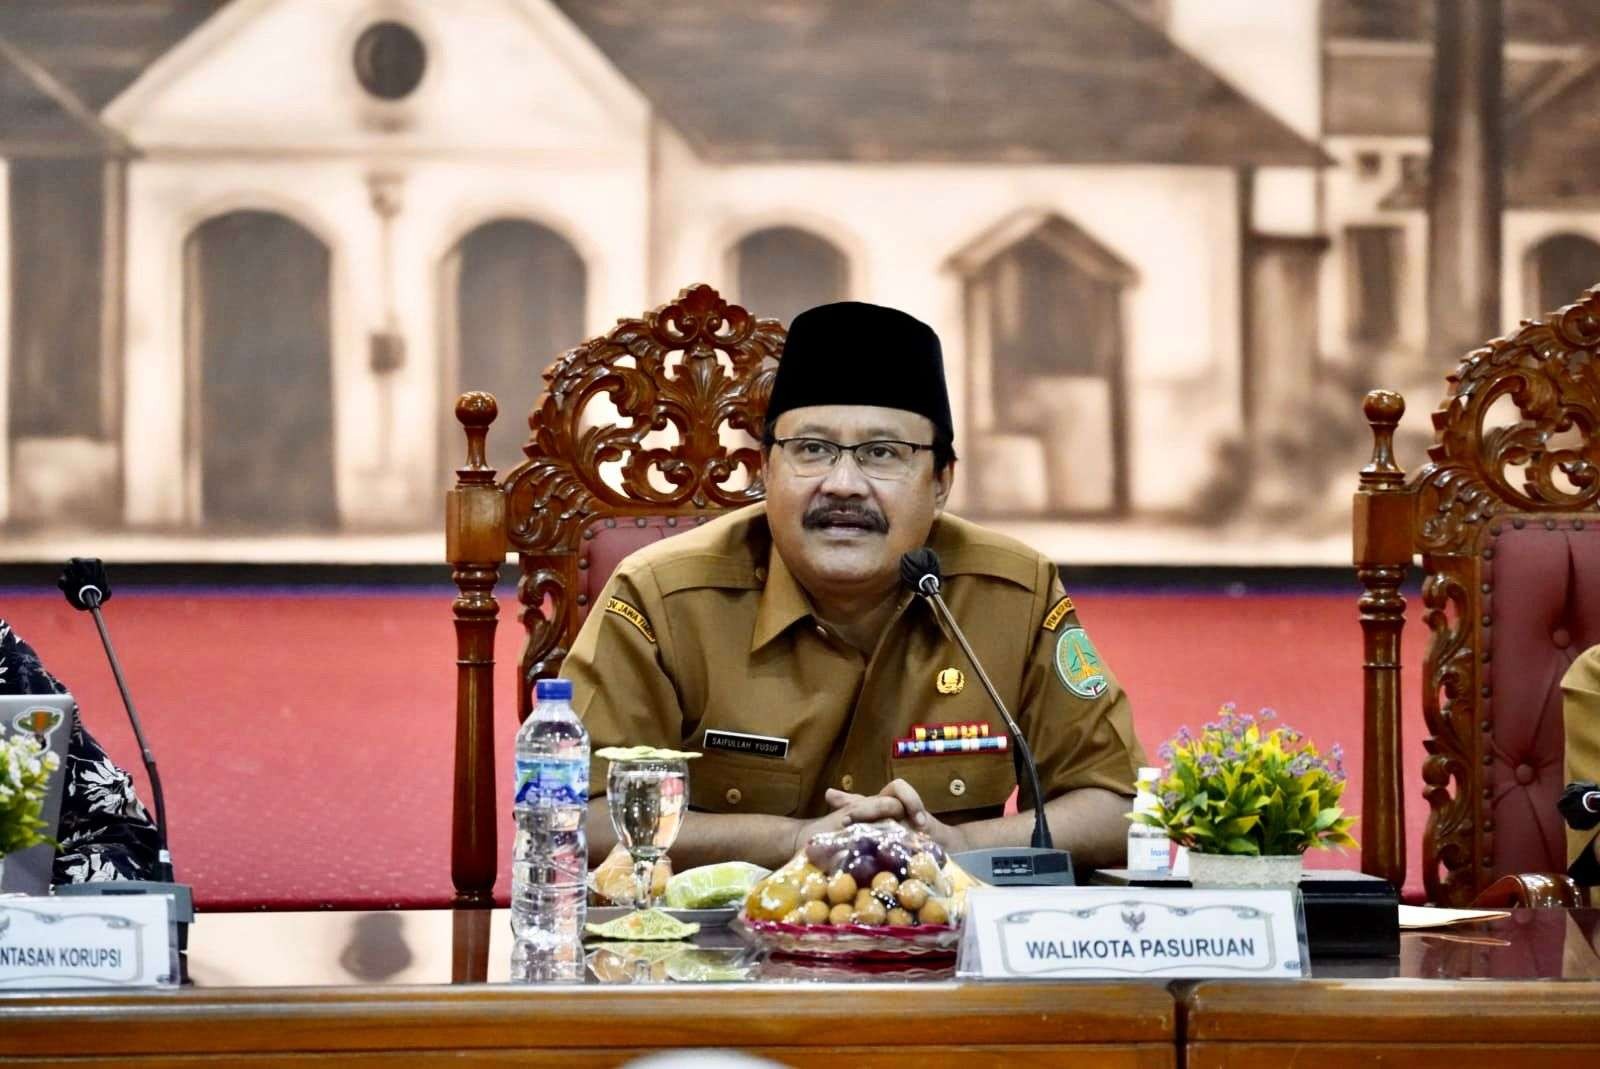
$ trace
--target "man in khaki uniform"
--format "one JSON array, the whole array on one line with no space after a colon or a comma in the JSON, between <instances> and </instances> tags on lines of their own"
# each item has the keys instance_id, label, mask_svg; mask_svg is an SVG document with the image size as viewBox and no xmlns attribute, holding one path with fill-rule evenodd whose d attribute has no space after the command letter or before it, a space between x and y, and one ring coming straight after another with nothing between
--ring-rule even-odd
<instances>
[{"instance_id":1,"label":"man in khaki uniform","mask_svg":"<svg viewBox=\"0 0 1600 1069\"><path fill-rule=\"evenodd\" d=\"M899 583L899 557L926 543L942 559L945 598L1035 753L1052 835L1087 867L1121 863L1133 782L1142 758L1125 696L1082 628L1051 562L1022 544L942 512L954 468L953 435L938 339L925 324L892 309L846 301L801 313L792 324L769 406L764 476L768 499L635 553L618 567L564 663L594 746L654 744L700 751L690 770L691 817L672 852L680 867L735 857L775 867L812 833L858 820L898 819L927 832L952 851L1029 842L1032 812L1000 816L1016 780L1003 724L959 649L930 608ZM590 853L598 860L614 845L603 798L591 802ZM590 789L604 791L605 766L597 760Z\"/></svg>"}]
</instances>

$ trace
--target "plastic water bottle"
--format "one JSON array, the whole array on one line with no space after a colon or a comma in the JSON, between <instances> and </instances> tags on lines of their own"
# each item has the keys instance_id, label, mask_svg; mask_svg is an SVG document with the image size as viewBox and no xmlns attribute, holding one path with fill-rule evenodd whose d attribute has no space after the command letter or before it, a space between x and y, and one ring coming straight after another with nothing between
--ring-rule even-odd
<instances>
[{"instance_id":1,"label":"plastic water bottle","mask_svg":"<svg viewBox=\"0 0 1600 1069\"><path fill-rule=\"evenodd\" d=\"M1127 836L1127 869L1132 872L1166 872L1169 862L1169 845L1167 837L1160 829L1135 822L1130 824ZM1134 813L1151 812L1156 808L1158 800L1154 792L1155 785L1160 780L1161 769L1151 767L1142 767L1138 770L1133 808Z\"/></svg>"},{"instance_id":2,"label":"plastic water bottle","mask_svg":"<svg viewBox=\"0 0 1600 1069\"><path fill-rule=\"evenodd\" d=\"M511 971L515 979L581 981L583 974L582 934L586 915L587 840L586 833L590 748L588 733L571 706L572 684L565 680L543 680L536 682L536 704L516 736L514 809L516 828L512 862L511 924L516 938Z\"/></svg>"}]
</instances>

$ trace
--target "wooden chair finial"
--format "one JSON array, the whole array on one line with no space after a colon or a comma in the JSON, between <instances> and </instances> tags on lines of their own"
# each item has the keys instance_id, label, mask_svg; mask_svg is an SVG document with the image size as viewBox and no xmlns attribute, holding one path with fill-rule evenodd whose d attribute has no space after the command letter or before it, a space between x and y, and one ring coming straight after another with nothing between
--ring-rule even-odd
<instances>
[{"instance_id":1,"label":"wooden chair finial","mask_svg":"<svg viewBox=\"0 0 1600 1069\"><path fill-rule=\"evenodd\" d=\"M487 472L487 478L492 479L494 471L486 461L486 439L488 430L498 415L498 406L493 394L480 391L470 391L460 395L456 401L455 414L467 437L467 459L465 467L456 470L462 482L488 481L482 475Z\"/></svg>"},{"instance_id":2,"label":"wooden chair finial","mask_svg":"<svg viewBox=\"0 0 1600 1069\"><path fill-rule=\"evenodd\" d=\"M1360 482L1366 486L1388 488L1403 485L1404 471L1395 464L1394 447L1394 435L1405 410L1404 398L1397 392L1383 389L1369 391L1363 402L1363 411L1372 431L1374 444L1371 460L1360 472Z\"/></svg>"}]
</instances>

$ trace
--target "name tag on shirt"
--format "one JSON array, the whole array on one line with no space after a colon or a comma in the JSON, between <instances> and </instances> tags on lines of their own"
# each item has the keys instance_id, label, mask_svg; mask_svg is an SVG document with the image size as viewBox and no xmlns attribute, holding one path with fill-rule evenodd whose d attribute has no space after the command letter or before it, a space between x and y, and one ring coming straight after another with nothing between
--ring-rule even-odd
<instances>
[{"instance_id":1,"label":"name tag on shirt","mask_svg":"<svg viewBox=\"0 0 1600 1069\"><path fill-rule=\"evenodd\" d=\"M786 759L790 744L789 739L714 729L706 729L703 739L704 749L779 759Z\"/></svg>"}]
</instances>

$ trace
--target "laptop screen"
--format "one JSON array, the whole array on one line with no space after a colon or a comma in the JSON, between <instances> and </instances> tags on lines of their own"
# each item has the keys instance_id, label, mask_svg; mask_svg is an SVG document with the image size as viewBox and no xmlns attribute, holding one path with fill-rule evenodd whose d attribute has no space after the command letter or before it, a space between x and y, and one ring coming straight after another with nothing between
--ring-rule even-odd
<instances>
[{"instance_id":1,"label":"laptop screen","mask_svg":"<svg viewBox=\"0 0 1600 1069\"><path fill-rule=\"evenodd\" d=\"M59 756L59 765L49 778L42 812L47 834L56 837L67 772L67 759L76 702L69 694L45 694L41 695L0 695L0 737L22 733L35 736ZM41 895L49 892L55 853L54 846L43 844L6 856L0 880L0 892Z\"/></svg>"}]
</instances>

